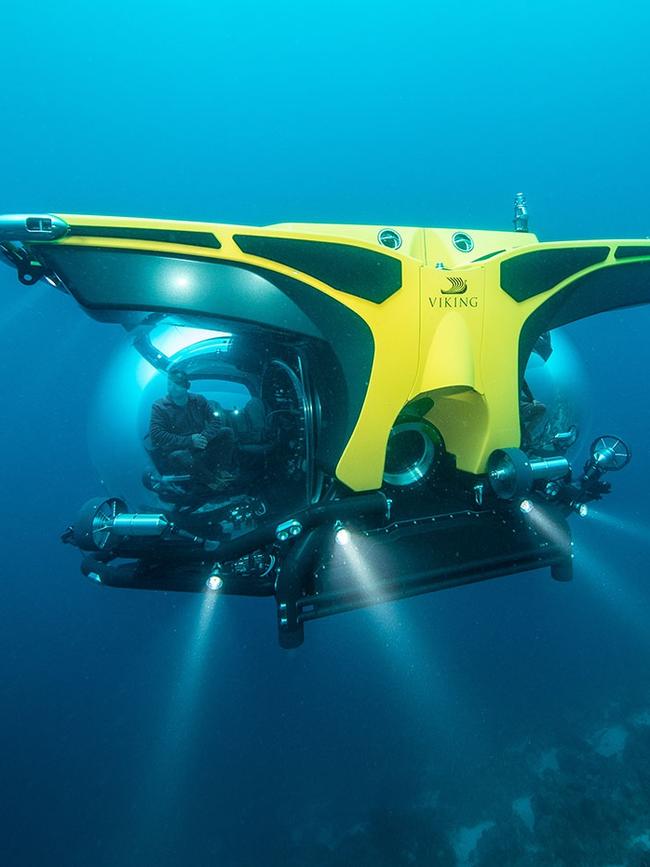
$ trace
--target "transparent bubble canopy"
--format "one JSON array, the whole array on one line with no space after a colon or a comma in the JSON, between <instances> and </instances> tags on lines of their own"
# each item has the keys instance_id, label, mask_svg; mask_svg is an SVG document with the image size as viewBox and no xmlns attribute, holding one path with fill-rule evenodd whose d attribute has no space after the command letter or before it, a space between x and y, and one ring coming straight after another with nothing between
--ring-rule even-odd
<instances>
[{"instance_id":1,"label":"transparent bubble canopy","mask_svg":"<svg viewBox=\"0 0 650 867\"><path fill-rule=\"evenodd\" d=\"M192 485L199 466L208 468L201 472L201 482L224 495L263 495L269 501L280 490L286 506L309 495L310 444L306 422L312 413L303 388L299 356L267 341L247 336L163 322L128 338L108 361L90 410L89 441L90 453L106 493L123 497L136 506L160 506L163 488L147 489L148 475L166 478L181 471L162 467L161 446L151 440L150 429L152 405L168 394L170 369L182 370L189 382L189 400L202 407L204 426L215 442L208 441L208 448L191 445L178 450L190 454ZM224 466L212 445L222 448L224 454L233 455ZM186 437L202 431L178 431Z\"/></svg>"}]
</instances>

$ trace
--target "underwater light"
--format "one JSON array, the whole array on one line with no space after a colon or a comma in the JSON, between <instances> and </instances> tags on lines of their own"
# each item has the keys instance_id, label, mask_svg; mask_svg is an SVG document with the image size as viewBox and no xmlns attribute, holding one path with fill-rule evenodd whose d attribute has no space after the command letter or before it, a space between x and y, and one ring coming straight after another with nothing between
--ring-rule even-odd
<instances>
[{"instance_id":1,"label":"underwater light","mask_svg":"<svg viewBox=\"0 0 650 867\"><path fill-rule=\"evenodd\" d=\"M579 516L583 518L589 514L589 509L586 503L581 503L576 506L576 511Z\"/></svg>"},{"instance_id":2,"label":"underwater light","mask_svg":"<svg viewBox=\"0 0 650 867\"><path fill-rule=\"evenodd\" d=\"M276 538L279 542L286 542L289 538L299 536L303 528L301 523L295 519L290 519L278 525L275 532Z\"/></svg>"},{"instance_id":3,"label":"underwater light","mask_svg":"<svg viewBox=\"0 0 650 867\"><path fill-rule=\"evenodd\" d=\"M520 504L520 509L523 513L528 514L532 512L534 508L533 503L527 499L523 499Z\"/></svg>"},{"instance_id":4,"label":"underwater light","mask_svg":"<svg viewBox=\"0 0 650 867\"><path fill-rule=\"evenodd\" d=\"M352 537L350 531L346 528L345 528L341 522L337 521L335 525L335 539L336 543L342 546L347 546L350 542Z\"/></svg>"},{"instance_id":5,"label":"underwater light","mask_svg":"<svg viewBox=\"0 0 650 867\"><path fill-rule=\"evenodd\" d=\"M217 591L221 590L224 585L223 579L216 573L211 574L206 582L206 588L213 591Z\"/></svg>"},{"instance_id":6,"label":"underwater light","mask_svg":"<svg viewBox=\"0 0 650 867\"><path fill-rule=\"evenodd\" d=\"M550 481L545 485L544 491L546 495L550 500L558 496L561 490L561 485L556 481Z\"/></svg>"}]
</instances>

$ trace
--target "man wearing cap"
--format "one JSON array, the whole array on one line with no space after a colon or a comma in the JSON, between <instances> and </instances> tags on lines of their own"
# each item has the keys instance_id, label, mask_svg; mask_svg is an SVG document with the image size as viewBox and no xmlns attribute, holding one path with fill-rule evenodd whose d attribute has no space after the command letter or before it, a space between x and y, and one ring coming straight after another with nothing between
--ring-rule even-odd
<instances>
[{"instance_id":1,"label":"man wearing cap","mask_svg":"<svg viewBox=\"0 0 650 867\"><path fill-rule=\"evenodd\" d=\"M227 470L231 465L235 444L233 430L222 425L221 419L212 412L206 398L202 395L189 394L190 381L186 372L176 367L168 371L168 395L154 402L151 412L150 435L153 447L157 450L166 472L175 473L179 472L191 474L196 480L215 490L221 490L236 478Z\"/></svg>"}]
</instances>

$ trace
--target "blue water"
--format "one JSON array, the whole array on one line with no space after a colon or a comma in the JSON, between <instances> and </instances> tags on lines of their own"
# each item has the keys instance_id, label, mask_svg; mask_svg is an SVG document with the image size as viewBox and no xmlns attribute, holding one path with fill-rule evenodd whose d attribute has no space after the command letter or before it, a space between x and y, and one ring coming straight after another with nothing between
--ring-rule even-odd
<instances>
[{"instance_id":1,"label":"blue water","mask_svg":"<svg viewBox=\"0 0 650 867\"><path fill-rule=\"evenodd\" d=\"M650 831L649 592L647 581L650 466L647 381L649 310L622 311L566 329L582 353L592 393L590 433L618 433L632 443L634 459L597 515L576 526L577 574L572 585L555 584L544 572L516 576L310 624L304 648L289 654L278 649L270 600L221 599L203 632L200 598L103 590L80 577L76 552L59 544L58 535L99 484L86 439L88 408L119 334L85 318L70 299L44 285L22 287L8 268L0 267L2 503L0 770L0 859L3 864L120 867L131 865L314 865L502 865L559 867L650 864ZM137 215L251 224L291 221L509 228L513 192L525 190L539 238L645 237L650 232L646 36L650 15L644 4L572 3L356 4L189 3L39 3L2 9L0 36L0 153L2 164L0 211Z\"/></svg>"}]
</instances>

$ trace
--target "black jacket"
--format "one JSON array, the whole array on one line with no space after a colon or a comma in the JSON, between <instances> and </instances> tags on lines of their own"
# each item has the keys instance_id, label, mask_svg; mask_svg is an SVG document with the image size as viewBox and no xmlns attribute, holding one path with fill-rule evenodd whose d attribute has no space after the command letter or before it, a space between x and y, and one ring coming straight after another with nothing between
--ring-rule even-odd
<instances>
[{"instance_id":1,"label":"black jacket","mask_svg":"<svg viewBox=\"0 0 650 867\"><path fill-rule=\"evenodd\" d=\"M153 447L164 453L192 448L192 434L203 434L209 441L215 436L221 425L220 420L214 416L205 397L201 395L188 394L188 403L184 406L178 406L167 396L154 402L151 412L150 435Z\"/></svg>"}]
</instances>

